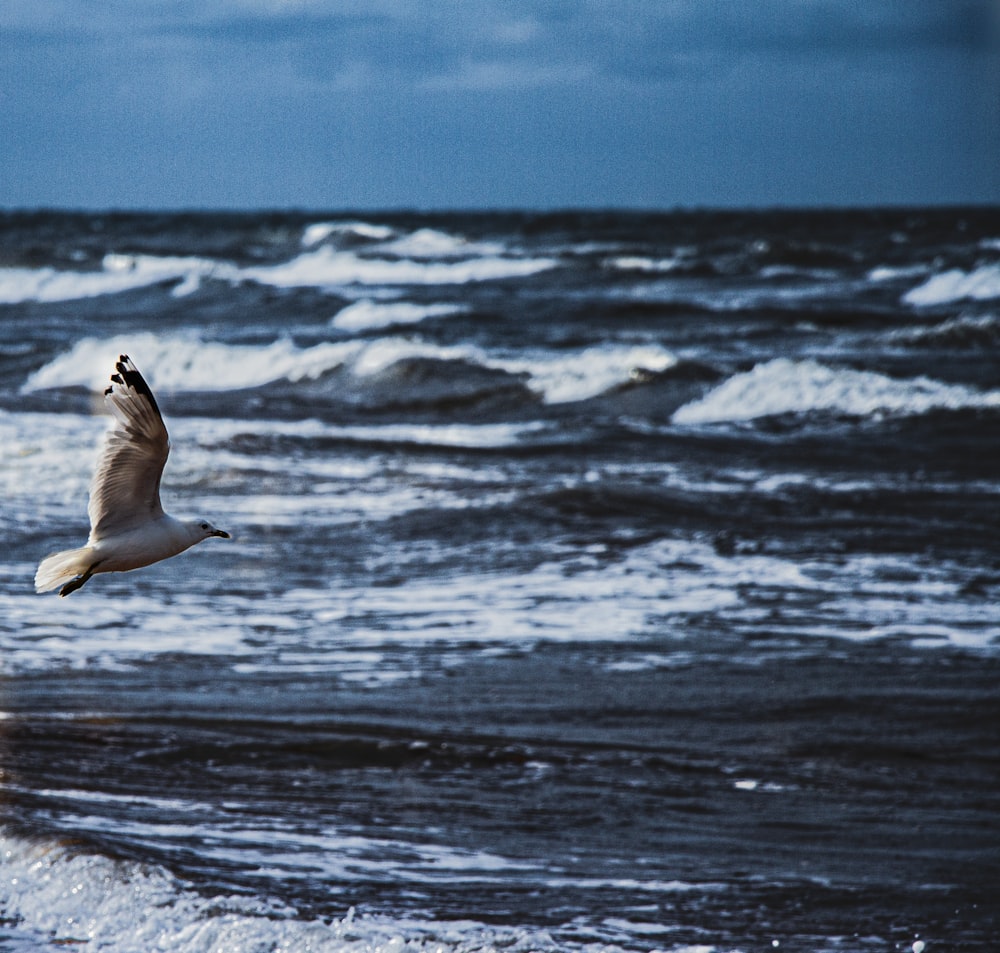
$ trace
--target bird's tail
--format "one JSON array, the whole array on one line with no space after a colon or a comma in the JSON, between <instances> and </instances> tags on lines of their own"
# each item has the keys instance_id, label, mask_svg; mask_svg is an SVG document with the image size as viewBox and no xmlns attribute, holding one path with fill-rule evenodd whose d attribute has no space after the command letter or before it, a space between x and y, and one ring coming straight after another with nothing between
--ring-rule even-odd
<instances>
[{"instance_id":1,"label":"bird's tail","mask_svg":"<svg viewBox=\"0 0 1000 953\"><path fill-rule=\"evenodd\" d=\"M59 552L48 556L39 565L34 581L36 591L40 593L55 589L88 572L93 562L93 552L89 545L81 548Z\"/></svg>"}]
</instances>

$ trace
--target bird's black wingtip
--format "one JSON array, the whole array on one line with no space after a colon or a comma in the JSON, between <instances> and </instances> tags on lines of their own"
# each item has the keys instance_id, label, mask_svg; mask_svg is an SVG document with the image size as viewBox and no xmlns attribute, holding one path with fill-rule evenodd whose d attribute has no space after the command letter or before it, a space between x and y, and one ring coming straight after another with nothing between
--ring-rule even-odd
<instances>
[{"instance_id":1,"label":"bird's black wingtip","mask_svg":"<svg viewBox=\"0 0 1000 953\"><path fill-rule=\"evenodd\" d=\"M116 367L116 372L110 376L111 382L127 388L131 388L146 398L159 414L159 409L151 389L127 354L120 354ZM113 386L105 391L106 395L113 392Z\"/></svg>"}]
</instances>

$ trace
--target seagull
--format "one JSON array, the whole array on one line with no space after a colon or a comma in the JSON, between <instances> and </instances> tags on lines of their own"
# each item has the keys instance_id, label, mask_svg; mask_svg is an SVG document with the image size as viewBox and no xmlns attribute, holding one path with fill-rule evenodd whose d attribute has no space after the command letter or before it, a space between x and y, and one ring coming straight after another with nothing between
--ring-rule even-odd
<instances>
[{"instance_id":1,"label":"seagull","mask_svg":"<svg viewBox=\"0 0 1000 953\"><path fill-rule=\"evenodd\" d=\"M161 477L169 452L168 434L151 389L127 354L120 356L104 399L115 419L105 439L102 455L91 483L88 510L91 528L86 546L50 555L41 562L34 578L37 593L59 589L63 598L80 588L96 573L129 571L169 558L210 537L229 539L230 535L203 519L179 520L163 512L159 494Z\"/></svg>"}]
</instances>

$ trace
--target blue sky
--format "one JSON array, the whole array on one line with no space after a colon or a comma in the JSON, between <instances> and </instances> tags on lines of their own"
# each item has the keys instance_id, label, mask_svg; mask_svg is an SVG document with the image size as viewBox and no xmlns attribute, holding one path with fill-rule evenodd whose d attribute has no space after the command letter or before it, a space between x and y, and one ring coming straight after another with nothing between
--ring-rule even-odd
<instances>
[{"instance_id":1,"label":"blue sky","mask_svg":"<svg viewBox=\"0 0 1000 953\"><path fill-rule=\"evenodd\" d=\"M1000 4L995 0L6 0L0 7L0 207L149 208L380 208L725 207L971 203L1000 203Z\"/></svg>"}]
</instances>

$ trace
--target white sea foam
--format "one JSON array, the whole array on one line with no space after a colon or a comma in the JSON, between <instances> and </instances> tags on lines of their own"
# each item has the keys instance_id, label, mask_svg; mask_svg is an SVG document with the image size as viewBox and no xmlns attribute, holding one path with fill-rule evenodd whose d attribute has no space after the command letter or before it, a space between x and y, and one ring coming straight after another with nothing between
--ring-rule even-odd
<instances>
[{"instance_id":1,"label":"white sea foam","mask_svg":"<svg viewBox=\"0 0 1000 953\"><path fill-rule=\"evenodd\" d=\"M420 674L398 651L428 645L530 646L542 642L631 642L661 629L664 616L685 617L740 609L739 588L767 579L776 585L810 588L813 583L788 562L763 556L719 557L707 545L668 541L639 548L624 561L605 564L592 555L569 561L555 560L526 571L453 573L446 578L415 575L395 587L291 587L260 601L254 579L256 538L239 503L229 503L237 566L216 606L225 606L208 630L203 624L205 594L172 586L171 574L192 571L199 554L186 555L187 569L168 566L147 572L140 591L122 577L109 577L66 600L38 600L27 581L23 593L10 593L0 628L0 664L5 672L80 668L117 670L163 655L212 654L245 671L306 668L345 678L377 681L386 673ZM338 497L334 486L290 523L299 526L305 517L321 528L328 524L322 506ZM30 581L33 566L10 566L10 576ZM282 525L265 499L262 526ZM161 586L172 591L168 608L160 599ZM227 497L222 491L216 503L222 513ZM268 633L266 647L258 639L260 630ZM393 488L386 482L381 491L388 498ZM359 517L379 518L375 508ZM371 566L376 576L389 567ZM392 647L391 662L381 652ZM422 503L436 509L435 499ZM131 622L143 618L141 629Z\"/></svg>"},{"instance_id":2,"label":"white sea foam","mask_svg":"<svg viewBox=\"0 0 1000 953\"><path fill-rule=\"evenodd\" d=\"M33 790L31 795L42 800L50 796L58 800L60 820L79 834L113 834L139 844L153 840L163 849L196 837L201 841L200 857L217 861L222 868L244 868L250 874L287 881L300 878L355 882L372 879L425 884L451 882L493 884L514 874L531 875L540 869L533 863L510 858L488 851L467 849L436 842L430 834L405 838L372 837L352 828L327 827L305 831L281 817L240 816L232 807L221 821L211 805L178 799L106 796L103 792L66 788ZM120 816L111 817L93 812L93 805L110 801L154 809L159 818Z\"/></svg>"},{"instance_id":3,"label":"white sea foam","mask_svg":"<svg viewBox=\"0 0 1000 953\"><path fill-rule=\"evenodd\" d=\"M0 268L0 303L18 303L28 301L51 302L65 301L119 293L166 282L178 282L172 293L178 297L196 291L202 278L237 280L240 271L231 264L195 257L160 257L156 256L108 254L104 257L101 271L69 271L45 267L37 269L17 268Z\"/></svg>"},{"instance_id":4,"label":"white sea foam","mask_svg":"<svg viewBox=\"0 0 1000 953\"><path fill-rule=\"evenodd\" d=\"M927 281L906 293L903 297L904 303L920 307L924 307L952 303L966 299L977 300L988 300L1000 298L1000 263L981 266L969 272L957 268L930 277Z\"/></svg>"},{"instance_id":5,"label":"white sea foam","mask_svg":"<svg viewBox=\"0 0 1000 953\"><path fill-rule=\"evenodd\" d=\"M529 376L529 386L542 394L547 403L562 403L586 400L629 382L638 371L663 372L678 362L675 355L657 345L630 346L616 345L601 345L563 354L541 353L526 359L491 358L485 361L486 365L513 374L523 374Z\"/></svg>"},{"instance_id":6,"label":"white sea foam","mask_svg":"<svg viewBox=\"0 0 1000 953\"><path fill-rule=\"evenodd\" d=\"M107 953L134 953L138 950L169 950L173 953L203 953L208 950L237 950L249 953L288 951L319 953L425 953L429 950L462 953L508 949L557 950L557 945L545 934L518 927L493 927L470 921L439 921L355 915L349 908L340 919L301 918L293 908L272 901L234 895L202 896L161 866L113 859L54 842L35 842L0 831L0 909L4 917L3 936L18 949L48 949L65 946L98 947Z\"/></svg>"},{"instance_id":7,"label":"white sea foam","mask_svg":"<svg viewBox=\"0 0 1000 953\"><path fill-rule=\"evenodd\" d=\"M443 347L412 339L388 338L373 342L365 348L353 365L354 372L361 375L370 375L382 372L402 360L420 358L462 362L526 378L527 385L549 403L564 403L589 399L630 381L637 371L661 372L673 366L677 360L673 354L656 345L640 346L603 345L565 353L540 351L527 358L516 358L490 353L471 345Z\"/></svg>"},{"instance_id":8,"label":"white sea foam","mask_svg":"<svg viewBox=\"0 0 1000 953\"><path fill-rule=\"evenodd\" d=\"M120 353L128 353L137 363L153 388L171 391L220 391L257 387L279 379L298 380L318 377L354 359L365 348L361 342L342 342L322 343L309 348L298 348L290 340L282 338L268 345L231 345L203 340L191 334L163 336L144 332L105 339L85 338L77 342L70 350L31 374L21 391L70 386L80 386L103 391L112 360Z\"/></svg>"},{"instance_id":9,"label":"white sea foam","mask_svg":"<svg viewBox=\"0 0 1000 953\"><path fill-rule=\"evenodd\" d=\"M332 326L345 331L361 331L377 329L396 325L417 323L427 319L463 313L468 310L460 305L443 303L435 304L418 304L404 301L378 302L368 298L363 298L346 307L336 314L331 322Z\"/></svg>"},{"instance_id":10,"label":"white sea foam","mask_svg":"<svg viewBox=\"0 0 1000 953\"><path fill-rule=\"evenodd\" d=\"M683 641L686 620L706 619L733 632L757 627L778 593L809 594L799 621L795 617L791 598L785 622L800 634L851 639L905 638L916 644L949 644L990 651L1000 643L993 603L961 594L962 569L933 560L856 556L801 562L763 554L723 554L703 541L672 539L635 547L621 560L609 560L602 551L566 553L532 569L488 572L410 573L397 560L368 566L374 579L387 572L404 578L394 586L322 584L274 589L274 578L258 577L274 527L309 524L324 534L346 520L371 522L426 508L438 514L449 508L504 505L498 494L512 493L503 472L488 463L480 481L494 488L458 493L443 472L393 471L366 457L353 468L312 466L310 490L276 497L239 475L268 468L258 452L242 461L225 459L211 489L183 494L184 510L225 513L236 538L216 590L208 581L196 592L176 584L178 574L199 574L208 554L185 555L185 563L146 570L141 587L119 576L103 579L67 600L39 600L30 590L33 563L0 567L9 579L24 579L24 587L9 592L0 626L0 663L4 673L71 668L118 670L165 655L213 654L240 672L308 671L367 685L420 675L420 662L409 654L430 645L461 648L455 664L474 656L468 647L477 644L482 652L547 642L634 642L640 661L649 659L649 639L675 630ZM32 493L34 506L46 514L62 489ZM206 597L217 608L211 628L203 626ZM200 452L185 441L185 467ZM83 524L83 490L75 504ZM262 588L271 593L263 603L258 594Z\"/></svg>"},{"instance_id":11,"label":"white sea foam","mask_svg":"<svg viewBox=\"0 0 1000 953\"><path fill-rule=\"evenodd\" d=\"M333 235L351 235L364 239L374 241L386 241L394 234L392 227L357 221L345 221L341 222L326 222L311 224L305 228L301 240L302 247L313 247L320 244Z\"/></svg>"},{"instance_id":12,"label":"white sea foam","mask_svg":"<svg viewBox=\"0 0 1000 953\"><path fill-rule=\"evenodd\" d=\"M1000 406L1000 390L981 392L958 385L951 385L925 378L898 380L873 372L842 368L836 369L811 361L796 361L780 358L756 366L750 371L734 375L702 398L680 408L672 417L676 424L704 424L731 421L744 421L779 414L827 411L853 416L866 417L882 414L915 415L938 409Z\"/></svg>"},{"instance_id":13,"label":"white sea foam","mask_svg":"<svg viewBox=\"0 0 1000 953\"><path fill-rule=\"evenodd\" d=\"M531 436L542 434L549 430L549 425L539 420L519 423L477 424L401 424L338 426L328 426L324 432L325 436L368 443L408 443L430 446L462 448L495 448L515 446ZM465 474L471 479L474 474Z\"/></svg>"},{"instance_id":14,"label":"white sea foam","mask_svg":"<svg viewBox=\"0 0 1000 953\"><path fill-rule=\"evenodd\" d=\"M292 381L317 378L342 366L357 377L370 377L387 371L400 362L416 359L461 362L526 378L526 384L550 404L584 400L628 382L637 370L662 371L677 363L674 355L658 346L603 345L572 352L539 351L527 359L494 354L472 345L439 346L416 338L391 337L368 341L355 340L323 343L301 349L284 337L267 345L233 345L202 340L194 334L157 335L147 332L104 339L86 338L77 342L71 349L32 373L22 387L22 392L57 387L80 386L99 391L104 389L111 360L120 353L130 354L154 388L173 392L196 391L221 391L259 387L280 379Z\"/></svg>"},{"instance_id":15,"label":"white sea foam","mask_svg":"<svg viewBox=\"0 0 1000 953\"><path fill-rule=\"evenodd\" d=\"M927 268L923 265L911 265L907 266L878 266L870 270L867 274L867 280L876 283L880 283L903 279L911 279L926 274Z\"/></svg>"},{"instance_id":16,"label":"white sea foam","mask_svg":"<svg viewBox=\"0 0 1000 953\"><path fill-rule=\"evenodd\" d=\"M668 273L676 269L680 263L681 258L653 258L642 256L620 256L609 259L605 262L606 266L617 270L630 271L658 274Z\"/></svg>"},{"instance_id":17,"label":"white sea foam","mask_svg":"<svg viewBox=\"0 0 1000 953\"><path fill-rule=\"evenodd\" d=\"M503 244L490 242L472 242L460 236L425 227L380 245L378 251L392 255L417 259L466 258L474 256L501 256L505 250Z\"/></svg>"},{"instance_id":18,"label":"white sea foam","mask_svg":"<svg viewBox=\"0 0 1000 953\"><path fill-rule=\"evenodd\" d=\"M51 525L53 520L86 523L86 503L89 480L97 459L99 442L107 423L101 418L70 414L13 414L0 411L0 500L0 533L40 530Z\"/></svg>"},{"instance_id":19,"label":"white sea foam","mask_svg":"<svg viewBox=\"0 0 1000 953\"><path fill-rule=\"evenodd\" d=\"M657 277L654 272L651 277L639 280L632 286L608 289L608 297L648 302L690 306L712 312L723 313L761 308L798 309L802 303L834 294L845 295L865 292L870 283L861 279L850 281L843 279L834 282L820 273L794 269L795 280L787 283L738 284L685 277Z\"/></svg>"},{"instance_id":20,"label":"white sea foam","mask_svg":"<svg viewBox=\"0 0 1000 953\"><path fill-rule=\"evenodd\" d=\"M923 341L932 343L938 340L966 340L972 342L993 343L1000 335L1000 315L992 314L962 314L937 324L926 326L920 325L901 328L886 335L889 341L918 342Z\"/></svg>"},{"instance_id":21,"label":"white sea foam","mask_svg":"<svg viewBox=\"0 0 1000 953\"><path fill-rule=\"evenodd\" d=\"M463 362L525 378L527 385L549 403L562 403L585 400L627 383L640 370L660 372L674 365L677 359L673 354L655 345L645 346L602 345L567 353L540 351L526 358L516 358L487 352L473 345L440 346L413 339L389 338L373 342L365 348L353 365L354 372L362 376L380 373L402 360L418 358Z\"/></svg>"},{"instance_id":22,"label":"white sea foam","mask_svg":"<svg viewBox=\"0 0 1000 953\"><path fill-rule=\"evenodd\" d=\"M0 305L31 301L58 302L120 293L158 284L175 283L171 293L177 297L193 294L206 278L233 283L247 281L282 288L311 287L331 290L353 286L459 284L531 276L557 266L553 258L522 258L506 254L502 244L471 242L426 228L390 241L395 232L388 227L356 222L314 224L302 236L303 253L286 262L242 268L228 261L191 256L164 256L109 253L103 258L101 269L81 271L51 268L0 267ZM364 255L322 244L332 235L350 233L380 244ZM376 247L384 257L375 256Z\"/></svg>"},{"instance_id":23,"label":"white sea foam","mask_svg":"<svg viewBox=\"0 0 1000 953\"><path fill-rule=\"evenodd\" d=\"M353 285L409 285L460 284L529 276L555 267L557 261L546 258L527 259L496 256L478 257L454 261L423 261L410 258L387 259L361 256L349 251L339 251L325 245L304 253L288 262L274 265L245 268L239 273L242 279L276 287L311 287L332 289Z\"/></svg>"},{"instance_id":24,"label":"white sea foam","mask_svg":"<svg viewBox=\"0 0 1000 953\"><path fill-rule=\"evenodd\" d=\"M516 446L527 440L545 440L550 426L538 421L486 424L439 424L333 425L314 420L283 421L169 417L168 422L176 447L164 476L168 492L192 494L204 484L201 496L184 504L192 512L217 510L252 525L295 525L304 521L336 525L352 520L391 518L431 504L446 510L499 503L509 498L502 473L425 473L426 464L419 457L405 467L401 481L379 474L383 463L371 445L407 443L450 448L482 448ZM0 530L21 532L61 525L85 531L87 490L109 417L102 415L19 413L0 412L0 500ZM248 488L263 473L273 473L276 478L287 472L287 460L279 454L240 453L226 446L248 433L317 440L354 441L365 445L357 457L306 455L296 461L295 474L313 481L313 493L303 494L299 485L289 487L287 494ZM450 490L451 478L496 483L496 489L478 491L474 498ZM208 482L206 474L221 474Z\"/></svg>"}]
</instances>

